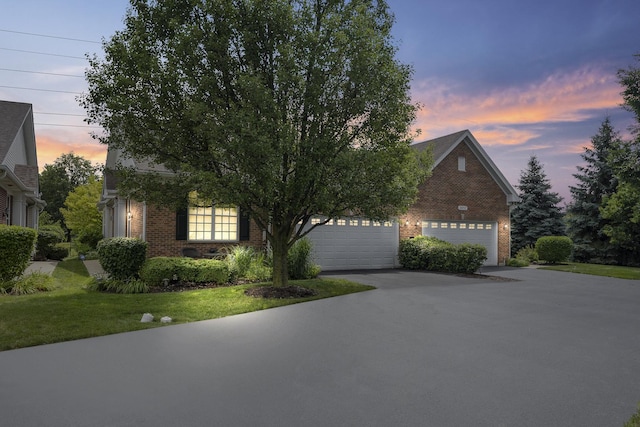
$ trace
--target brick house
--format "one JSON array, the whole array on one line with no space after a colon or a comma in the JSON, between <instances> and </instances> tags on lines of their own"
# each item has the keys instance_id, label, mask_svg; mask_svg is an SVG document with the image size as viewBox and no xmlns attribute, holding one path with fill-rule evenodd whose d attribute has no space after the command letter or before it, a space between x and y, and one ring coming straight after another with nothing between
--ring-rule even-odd
<instances>
[{"instance_id":1,"label":"brick house","mask_svg":"<svg viewBox=\"0 0 640 427\"><path fill-rule=\"evenodd\" d=\"M488 247L489 258L486 265L502 265L509 256L509 208L517 199L517 194L469 131L465 131L412 145L418 150L431 149L435 160L431 178L421 185L417 202L402 217L383 222L371 221L365 218L340 218L316 229L308 235L314 244L315 259L326 271L355 268L384 268L397 266L398 240L423 235L432 235L448 241L480 243ZM263 231L237 208L223 205L218 207L205 203L177 212L173 210L119 197L115 177L107 172L104 181L103 195L99 205L103 212L104 237L121 236L141 238L149 243L148 256L178 256L183 248L192 246L204 254L222 247L237 244L265 247L266 243ZM116 150L109 150L106 163L107 171L120 162L125 166L133 166L142 173L152 170L159 173L171 173L159 167L126 159Z\"/></svg>"},{"instance_id":2,"label":"brick house","mask_svg":"<svg viewBox=\"0 0 640 427\"><path fill-rule=\"evenodd\" d=\"M32 104L4 101L0 101L0 224L15 225L38 229L38 215L46 204L40 198L38 169Z\"/></svg>"},{"instance_id":3,"label":"brick house","mask_svg":"<svg viewBox=\"0 0 640 427\"><path fill-rule=\"evenodd\" d=\"M418 200L400 220L400 239L423 235L430 235L455 243L470 242L484 244L488 250L487 265L495 265L504 264L510 256L510 209L519 199L516 192L468 129L456 133L413 145L417 150L431 149L435 158L431 176L420 186Z\"/></svg>"}]
</instances>

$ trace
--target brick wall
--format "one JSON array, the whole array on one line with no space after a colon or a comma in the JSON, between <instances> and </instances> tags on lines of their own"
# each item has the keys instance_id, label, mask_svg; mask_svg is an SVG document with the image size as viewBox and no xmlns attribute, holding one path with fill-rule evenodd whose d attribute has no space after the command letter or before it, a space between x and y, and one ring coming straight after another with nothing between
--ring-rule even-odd
<instances>
[{"instance_id":1,"label":"brick wall","mask_svg":"<svg viewBox=\"0 0 640 427\"><path fill-rule=\"evenodd\" d=\"M0 224L6 224L7 222L7 217L5 214L5 210L7 207L7 193L5 189L1 188L0 189Z\"/></svg>"},{"instance_id":2,"label":"brick wall","mask_svg":"<svg viewBox=\"0 0 640 427\"><path fill-rule=\"evenodd\" d=\"M418 236L422 234L422 221L426 219L493 221L498 222L498 262L502 265L509 256L509 208L506 200L506 196L482 164L465 143L461 143L434 169L431 177L419 187L418 201L409 209L407 214L399 218L400 222L400 239ZM458 156L464 156L466 160L466 172L458 171ZM458 210L458 206L467 206L467 211Z\"/></svg>"},{"instance_id":3,"label":"brick wall","mask_svg":"<svg viewBox=\"0 0 640 427\"><path fill-rule=\"evenodd\" d=\"M264 248L263 235L262 231L252 220L250 226L250 241L228 242L191 242L187 240L176 240L176 213L174 210L163 208L153 205L148 205L147 210L146 233L146 241L149 243L147 257L164 256L180 256L182 247L193 247L198 249L203 253L207 252L212 248L221 248L230 246L241 245L252 246L258 248Z\"/></svg>"}]
</instances>

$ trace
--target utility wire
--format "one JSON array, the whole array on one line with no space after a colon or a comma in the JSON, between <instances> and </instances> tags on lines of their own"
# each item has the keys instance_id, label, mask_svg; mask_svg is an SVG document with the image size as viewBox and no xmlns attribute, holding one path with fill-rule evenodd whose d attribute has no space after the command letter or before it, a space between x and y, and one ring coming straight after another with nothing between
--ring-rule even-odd
<instances>
[{"instance_id":1,"label":"utility wire","mask_svg":"<svg viewBox=\"0 0 640 427\"><path fill-rule=\"evenodd\" d=\"M35 71L21 70L4 68L0 68L0 71L7 71L14 72L27 73L36 74L49 75L56 76L69 77L80 78L84 78L84 76L78 75L73 75L56 73L44 72Z\"/></svg>"},{"instance_id":2,"label":"utility wire","mask_svg":"<svg viewBox=\"0 0 640 427\"><path fill-rule=\"evenodd\" d=\"M46 123L45 123L34 123L34 125L44 126L48 126L67 127L86 128L93 128L98 129L102 127L98 126L80 125L56 124Z\"/></svg>"},{"instance_id":3,"label":"utility wire","mask_svg":"<svg viewBox=\"0 0 640 427\"><path fill-rule=\"evenodd\" d=\"M1 32L5 32L25 35L57 39L73 41L96 44L100 44L100 42L89 40L73 38L57 36L40 34L27 32L17 31L12 30L0 29Z\"/></svg>"},{"instance_id":4,"label":"utility wire","mask_svg":"<svg viewBox=\"0 0 640 427\"><path fill-rule=\"evenodd\" d=\"M83 57L82 57L66 55L49 53L33 51L18 49L0 47L0 51L1 50L11 51L16 52L43 55L61 57L68 58L85 60L87 58Z\"/></svg>"},{"instance_id":5,"label":"utility wire","mask_svg":"<svg viewBox=\"0 0 640 427\"><path fill-rule=\"evenodd\" d=\"M67 116L82 117L86 117L86 115L82 114L61 113L43 112L42 112L34 111L34 114L50 115Z\"/></svg>"},{"instance_id":6,"label":"utility wire","mask_svg":"<svg viewBox=\"0 0 640 427\"><path fill-rule=\"evenodd\" d=\"M63 93L81 95L83 94L80 92L65 91L57 90L44 89L32 88L20 87L10 86L0 85L1 88L5 88L23 90L39 91L48 92Z\"/></svg>"}]
</instances>

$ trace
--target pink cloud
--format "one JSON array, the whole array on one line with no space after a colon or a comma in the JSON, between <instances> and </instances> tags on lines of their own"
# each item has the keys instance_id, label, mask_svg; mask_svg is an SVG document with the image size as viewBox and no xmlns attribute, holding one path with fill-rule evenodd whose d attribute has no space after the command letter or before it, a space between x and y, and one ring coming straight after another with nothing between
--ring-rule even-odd
<instances>
[{"instance_id":1,"label":"pink cloud","mask_svg":"<svg viewBox=\"0 0 640 427\"><path fill-rule=\"evenodd\" d=\"M427 137L435 137L470 127L484 145L519 145L539 136L535 131L519 129L510 126L521 125L531 125L555 122L578 122L590 118L590 111L616 108L621 104L620 89L615 76L594 68L583 68L570 72L558 72L538 81L523 87L509 87L471 95L461 92L459 88L434 80L418 82L414 85L413 98L424 106L417 116L416 128L421 128Z\"/></svg>"},{"instance_id":2,"label":"pink cloud","mask_svg":"<svg viewBox=\"0 0 640 427\"><path fill-rule=\"evenodd\" d=\"M45 128L40 129L36 127L36 141L38 157L38 164L41 170L45 164L53 164L56 159L63 154L72 152L77 155L81 156L95 164L104 164L106 157L106 146L93 139L88 132L80 129L76 131L60 130Z\"/></svg>"}]
</instances>

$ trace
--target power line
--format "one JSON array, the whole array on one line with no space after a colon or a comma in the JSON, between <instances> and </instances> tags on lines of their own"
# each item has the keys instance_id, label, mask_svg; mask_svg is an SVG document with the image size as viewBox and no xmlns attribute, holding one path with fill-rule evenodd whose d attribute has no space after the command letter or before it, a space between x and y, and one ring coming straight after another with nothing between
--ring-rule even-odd
<instances>
[{"instance_id":1,"label":"power line","mask_svg":"<svg viewBox=\"0 0 640 427\"><path fill-rule=\"evenodd\" d=\"M86 117L86 115L82 114L61 113L43 112L42 112L34 111L34 114L50 115L67 116L82 117Z\"/></svg>"},{"instance_id":2,"label":"power line","mask_svg":"<svg viewBox=\"0 0 640 427\"><path fill-rule=\"evenodd\" d=\"M61 57L68 58L85 60L87 58L83 57L82 57L66 55L49 53L33 51L18 49L16 49L0 47L0 51L1 50L11 51L16 52L43 55Z\"/></svg>"},{"instance_id":3,"label":"power line","mask_svg":"<svg viewBox=\"0 0 640 427\"><path fill-rule=\"evenodd\" d=\"M47 123L34 123L34 125L45 126L69 127L84 128L93 128L98 129L102 128L100 126L80 125L57 124Z\"/></svg>"},{"instance_id":4,"label":"power line","mask_svg":"<svg viewBox=\"0 0 640 427\"><path fill-rule=\"evenodd\" d=\"M4 68L0 68L0 71L5 71L16 72L25 73L38 74L47 75L58 76L67 77L82 78L85 76L77 75L73 75L56 73L44 72L35 71L21 70Z\"/></svg>"},{"instance_id":5,"label":"power line","mask_svg":"<svg viewBox=\"0 0 640 427\"><path fill-rule=\"evenodd\" d=\"M27 32L17 31L12 30L0 29L1 32L5 32L25 35L57 39L73 41L96 44L100 44L100 42L89 40L57 36L40 34Z\"/></svg>"},{"instance_id":6,"label":"power line","mask_svg":"<svg viewBox=\"0 0 640 427\"><path fill-rule=\"evenodd\" d=\"M0 85L0 88L5 88L23 90L39 91L48 92L63 93L81 95L83 94L80 92L65 91L57 90L44 89L32 88L21 87L11 86Z\"/></svg>"}]
</instances>

